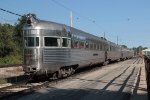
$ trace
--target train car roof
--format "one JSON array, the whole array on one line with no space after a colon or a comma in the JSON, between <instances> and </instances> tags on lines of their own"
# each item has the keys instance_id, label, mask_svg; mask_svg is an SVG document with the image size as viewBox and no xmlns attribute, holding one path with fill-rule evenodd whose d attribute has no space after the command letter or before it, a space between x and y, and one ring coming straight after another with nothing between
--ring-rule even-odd
<instances>
[{"instance_id":1,"label":"train car roof","mask_svg":"<svg viewBox=\"0 0 150 100\"><path fill-rule=\"evenodd\" d=\"M45 29L58 30L62 30L62 28L63 24L60 24L55 22L42 20L37 20L32 23L31 24L31 25L26 24L24 27L25 30L27 26L29 30L29 28L34 29Z\"/></svg>"},{"instance_id":2,"label":"train car roof","mask_svg":"<svg viewBox=\"0 0 150 100\"><path fill-rule=\"evenodd\" d=\"M73 27L72 28L71 27L72 31L76 32L76 34L87 37L92 38L98 41L107 42L107 40L103 38L96 36L87 32L77 29ZM66 26L69 27L70 29L70 26Z\"/></svg>"},{"instance_id":3,"label":"train car roof","mask_svg":"<svg viewBox=\"0 0 150 100\"><path fill-rule=\"evenodd\" d=\"M70 26L67 26L67 25L55 22L42 20L36 20L38 19L34 20L35 21L31 23L31 25L26 24L24 27L24 29L28 28L29 29L40 29L55 30L62 30L65 28L63 27L68 28L70 29ZM87 32L77 29L73 27L72 28L71 26L71 30L75 32L75 34L77 34L81 36L87 37L88 38L93 39L97 41L102 41L100 42L106 43L113 46L118 47L120 46L110 41L107 41L105 38L96 36Z\"/></svg>"},{"instance_id":4,"label":"train car roof","mask_svg":"<svg viewBox=\"0 0 150 100\"><path fill-rule=\"evenodd\" d=\"M70 28L70 26L67 26L67 25L55 22L42 20L36 20L30 25L26 24L24 27L25 30L27 26L28 29L47 29L50 30L48 29L53 30L62 30L64 27L69 28ZM77 29L73 27L72 28L71 26L72 31L75 31L77 35L78 33L79 35L88 37L98 40L98 41L107 42L107 40L103 38L95 36L96 35L91 34L81 30Z\"/></svg>"}]
</instances>

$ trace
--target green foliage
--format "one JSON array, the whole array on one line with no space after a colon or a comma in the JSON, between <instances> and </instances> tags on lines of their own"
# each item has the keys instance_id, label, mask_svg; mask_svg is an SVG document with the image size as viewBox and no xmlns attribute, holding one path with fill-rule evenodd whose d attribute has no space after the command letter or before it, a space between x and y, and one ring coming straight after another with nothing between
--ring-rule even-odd
<instances>
[{"instance_id":1,"label":"green foliage","mask_svg":"<svg viewBox=\"0 0 150 100\"><path fill-rule=\"evenodd\" d=\"M139 47L133 47L132 50L134 50L134 55L140 55L142 50L147 49L147 47L137 46Z\"/></svg>"},{"instance_id":2,"label":"green foliage","mask_svg":"<svg viewBox=\"0 0 150 100\"><path fill-rule=\"evenodd\" d=\"M13 38L14 26L8 24L4 24L2 25L1 23L0 28L0 57L4 57L11 54L14 50L15 48L15 43L13 42Z\"/></svg>"},{"instance_id":3,"label":"green foliage","mask_svg":"<svg viewBox=\"0 0 150 100\"><path fill-rule=\"evenodd\" d=\"M23 44L22 39L23 34L22 30L23 26L26 22L26 17L24 17L26 16L22 17L19 19L18 20L19 22L15 24L15 28L14 33L15 41L21 48L22 46L22 42Z\"/></svg>"},{"instance_id":4,"label":"green foliage","mask_svg":"<svg viewBox=\"0 0 150 100\"><path fill-rule=\"evenodd\" d=\"M17 23L13 26L9 24L0 24L0 65L11 64L21 64L22 62L22 60L23 56L22 58L23 44L23 34L22 30L24 25L26 22L26 16L28 15L26 15L22 16L22 17L18 19L18 23ZM36 15L34 14L30 14L33 16L36 18Z\"/></svg>"}]
</instances>

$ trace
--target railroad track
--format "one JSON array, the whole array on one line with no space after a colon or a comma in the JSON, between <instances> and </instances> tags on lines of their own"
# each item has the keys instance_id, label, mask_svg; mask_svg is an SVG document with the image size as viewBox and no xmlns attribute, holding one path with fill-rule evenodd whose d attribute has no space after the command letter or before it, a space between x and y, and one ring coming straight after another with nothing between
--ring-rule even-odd
<instances>
[{"instance_id":1,"label":"railroad track","mask_svg":"<svg viewBox=\"0 0 150 100\"><path fill-rule=\"evenodd\" d=\"M49 81L51 80L42 82L37 82L29 83L31 82L27 83L26 82L22 83L16 84L9 86L1 88L0 89L0 100L5 100L7 97L8 100L14 98L21 96L26 95L34 91L34 90L38 90L38 89L46 87L51 83L51 84L56 82L54 81Z\"/></svg>"}]
</instances>

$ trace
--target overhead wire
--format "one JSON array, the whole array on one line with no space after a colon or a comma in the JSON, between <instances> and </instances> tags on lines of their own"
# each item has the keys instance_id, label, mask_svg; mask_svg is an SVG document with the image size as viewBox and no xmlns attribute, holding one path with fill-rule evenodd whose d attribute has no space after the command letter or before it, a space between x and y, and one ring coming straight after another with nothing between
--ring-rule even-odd
<instances>
[{"instance_id":1,"label":"overhead wire","mask_svg":"<svg viewBox=\"0 0 150 100\"><path fill-rule=\"evenodd\" d=\"M51 1L60 6L64 8L69 11L71 11L75 14L87 20L88 21L92 22L94 24L99 28L100 28L104 31L106 30L97 23L96 22L94 19L84 16L81 14L68 7L61 3L55 0L51 0ZM78 19L79 19L79 18L78 17Z\"/></svg>"},{"instance_id":2,"label":"overhead wire","mask_svg":"<svg viewBox=\"0 0 150 100\"><path fill-rule=\"evenodd\" d=\"M109 39L110 37L105 36L105 34L105 33L109 33L110 35L110 32L106 31L103 27L96 22L97 21L93 19L83 15L79 13L68 7L61 3L56 0L51 0L51 1L60 6L69 11L71 11L75 14L81 17L82 18L86 19L88 21L93 23L93 25L94 23L96 27L101 29L101 30L105 32L103 33L101 34L104 35L104 39L105 38ZM112 36L113 35L113 37L118 38L118 36L114 36L113 34L111 34L111 38ZM79 19L78 17L77 19ZM120 40L120 39L119 38L119 40Z\"/></svg>"},{"instance_id":3,"label":"overhead wire","mask_svg":"<svg viewBox=\"0 0 150 100\"><path fill-rule=\"evenodd\" d=\"M16 15L22 17L22 15L12 12L8 10L6 10L2 8L0 8L0 10L11 14Z\"/></svg>"},{"instance_id":4,"label":"overhead wire","mask_svg":"<svg viewBox=\"0 0 150 100\"><path fill-rule=\"evenodd\" d=\"M96 22L96 21L88 17L84 16L81 14L66 6L59 2L55 0L51 0L51 1L60 6L66 9L67 10L71 11L82 18L83 18L91 22L97 26L99 28L106 32L107 31L103 28L97 23ZM23 15L16 13L13 12L2 8L0 8L0 10L8 13L22 17Z\"/></svg>"}]
</instances>

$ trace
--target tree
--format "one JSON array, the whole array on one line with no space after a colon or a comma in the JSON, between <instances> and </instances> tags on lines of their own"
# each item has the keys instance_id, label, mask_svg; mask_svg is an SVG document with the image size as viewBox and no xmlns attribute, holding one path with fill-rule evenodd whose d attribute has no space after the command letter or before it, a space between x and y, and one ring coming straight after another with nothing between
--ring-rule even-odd
<instances>
[{"instance_id":1,"label":"tree","mask_svg":"<svg viewBox=\"0 0 150 100\"><path fill-rule=\"evenodd\" d=\"M11 52L12 54L15 48L15 43L13 42L13 38L14 26L13 26L9 24L0 24L0 57L4 57L11 54Z\"/></svg>"},{"instance_id":2,"label":"tree","mask_svg":"<svg viewBox=\"0 0 150 100\"><path fill-rule=\"evenodd\" d=\"M133 47L132 50L134 50L134 54L136 55L140 55L142 50L147 49L147 47L137 46L139 47Z\"/></svg>"}]
</instances>

